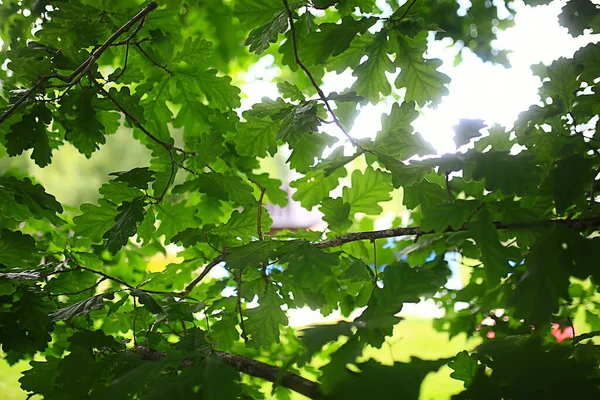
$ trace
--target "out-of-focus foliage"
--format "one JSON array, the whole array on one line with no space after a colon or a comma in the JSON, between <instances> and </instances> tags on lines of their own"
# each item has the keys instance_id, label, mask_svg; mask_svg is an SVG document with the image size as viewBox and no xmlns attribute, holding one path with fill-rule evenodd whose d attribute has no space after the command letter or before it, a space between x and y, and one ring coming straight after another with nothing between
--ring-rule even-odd
<instances>
[{"instance_id":1,"label":"out-of-focus foliage","mask_svg":"<svg viewBox=\"0 0 600 400\"><path fill-rule=\"evenodd\" d=\"M39 168L53 164L67 142L88 159L104 154L108 137L124 126L149 156L129 170L114 169L98 189L98 200L70 210L18 167L0 174L0 343L9 363L36 358L20 380L23 390L51 399L192 398L213 399L264 398L260 379L273 382L274 397L288 399L291 390L312 398L418 398L423 377L447 363L466 389L455 398L474 399L565 398L575 392L582 398L598 398L598 347L588 340L598 334L599 230L598 195L598 44L589 44L572 57L533 67L544 83L539 92L544 101L521 114L513 127L486 126L479 120L463 120L455 128L458 153L439 157L412 125L420 109L441 103L450 79L439 70L442 61L427 57L428 39L450 37L486 60L506 64L506 54L490 46L496 30L511 26L511 2L474 2L465 10L452 0L412 0L380 9L374 0L100 1L4 1L0 7L2 21L0 151L3 157L27 154ZM433 298L447 311L435 326L452 337L462 333L483 339L483 345L450 359L413 359L386 365L360 358L366 347L381 348L401 319L397 312L423 298ZM275 230L266 204L286 205L288 197L279 180L258 171L261 158L286 152L290 169L296 170L293 198L307 209L318 207L328 228L323 232ZM277 99L264 98L241 113L241 76L264 54L271 54L281 71ZM361 106L387 100L393 94L398 100L382 118L382 129L371 139L354 140L346 131ZM598 6L588 0L570 0L559 19L572 35L600 31ZM327 315L338 309L346 317L358 311L355 319L296 331L288 327L288 310L306 306ZM373 231L373 222L399 187L408 216L389 230ZM580 309L594 330L557 344L549 328L565 328ZM463 289L447 289L449 253L470 264L469 282ZM320 84L325 72L349 70L357 80L340 93L324 93ZM171 243L181 245L180 259L159 272L148 272L148 261ZM322 130L331 123L354 151L345 153L338 140ZM208 272L218 266L223 277L209 280ZM326 358L326 364L315 369L315 357ZM350 172L353 160L367 165Z\"/></svg>"}]
</instances>

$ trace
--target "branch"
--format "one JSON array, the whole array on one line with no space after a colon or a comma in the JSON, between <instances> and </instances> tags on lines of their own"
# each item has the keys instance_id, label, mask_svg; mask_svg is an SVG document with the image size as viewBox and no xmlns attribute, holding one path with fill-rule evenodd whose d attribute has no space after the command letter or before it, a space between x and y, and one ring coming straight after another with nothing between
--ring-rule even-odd
<instances>
[{"instance_id":1,"label":"branch","mask_svg":"<svg viewBox=\"0 0 600 400\"><path fill-rule=\"evenodd\" d=\"M65 253L66 257L76 266L74 270L78 269L87 271L93 273L102 277L102 279L93 286L85 290L88 290L98 285L102 281L107 279L122 285L130 289L142 291L147 293L156 294L170 295L177 296L178 293L169 292L143 289L134 286L119 278L112 276L100 271L80 265L74 258L70 253ZM75 293L67 293L64 295L71 294L79 294L74 292Z\"/></svg>"},{"instance_id":2,"label":"branch","mask_svg":"<svg viewBox=\"0 0 600 400\"><path fill-rule=\"evenodd\" d=\"M321 398L321 393L319 384L290 372L283 372L281 368L250 358L230 353L218 351L214 351L213 354L217 355L226 363L238 371L245 374L268 381L275 383L279 383L281 386L285 387L312 399Z\"/></svg>"},{"instance_id":3,"label":"branch","mask_svg":"<svg viewBox=\"0 0 600 400\"><path fill-rule=\"evenodd\" d=\"M236 296L237 300L236 307L239 315L240 321L241 336L246 344L248 343L248 337L245 330L243 312L242 308L241 297L242 275L243 269L240 269L239 274L235 277L236 285L237 285L236 292Z\"/></svg>"},{"instance_id":4,"label":"branch","mask_svg":"<svg viewBox=\"0 0 600 400\"><path fill-rule=\"evenodd\" d=\"M323 102L328 112L332 117L333 121L348 139L352 144L364 152L370 152L361 146L346 130L341 124L341 123L330 105L329 101L311 73L308 69L302 62L299 57L296 33L292 11L287 0L282 0L287 12L290 26L293 49L295 61L298 65L305 73L311 82L317 92L319 97Z\"/></svg>"},{"instance_id":5,"label":"branch","mask_svg":"<svg viewBox=\"0 0 600 400\"><path fill-rule=\"evenodd\" d=\"M453 229L449 228L442 232L428 231L424 231L419 227L402 227L383 230L351 233L336 237L332 239L316 243L315 245L320 248L326 248L337 247L347 243L356 241L416 235L420 236L428 234L443 233L459 232L468 230L470 224L468 223L457 229ZM600 227L600 216L587 218L577 219L545 220L507 224L498 221L494 222L495 228L500 230L509 229L521 229L549 227L555 225L562 226L578 230L584 230L591 227Z\"/></svg>"},{"instance_id":6,"label":"branch","mask_svg":"<svg viewBox=\"0 0 600 400\"><path fill-rule=\"evenodd\" d=\"M185 298L193 289L210 271L214 267L225 260L225 255L220 255L204 267L203 271L193 280L186 286L184 290L181 294Z\"/></svg>"},{"instance_id":7,"label":"branch","mask_svg":"<svg viewBox=\"0 0 600 400\"><path fill-rule=\"evenodd\" d=\"M34 85L34 86L25 93L0 116L0 124L3 122L47 81L51 79L58 79L66 83L77 82L91 69L97 59L124 33L128 31L133 26L157 8L157 3L153 0L139 12L110 36L99 48L92 52L88 58L76 69L70 75L66 76L55 73L42 76Z\"/></svg>"},{"instance_id":8,"label":"branch","mask_svg":"<svg viewBox=\"0 0 600 400\"><path fill-rule=\"evenodd\" d=\"M260 194L258 202L257 221L257 231L258 239L262 241L264 237L261 224L262 214L263 202L266 190L267 189L254 179L248 178L250 182L254 183L259 189L260 190Z\"/></svg>"},{"instance_id":9,"label":"branch","mask_svg":"<svg viewBox=\"0 0 600 400\"><path fill-rule=\"evenodd\" d=\"M274 383L278 383L282 386L313 399L321 398L321 393L319 384L309 380L291 372L283 372L281 368L244 356L221 351L212 351L211 353L219 358L239 372ZM160 361L166 357L166 353L146 347L147 346L139 345L132 348L136 353L140 355L143 359L151 361ZM185 359L181 366L186 367L192 366L194 363Z\"/></svg>"}]
</instances>

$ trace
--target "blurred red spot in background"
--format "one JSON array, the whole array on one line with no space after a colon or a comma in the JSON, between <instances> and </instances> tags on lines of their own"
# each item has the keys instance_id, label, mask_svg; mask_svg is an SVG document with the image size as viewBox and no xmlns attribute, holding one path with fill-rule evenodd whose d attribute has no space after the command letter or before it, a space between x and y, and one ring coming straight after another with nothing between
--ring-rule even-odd
<instances>
[{"instance_id":1,"label":"blurred red spot in background","mask_svg":"<svg viewBox=\"0 0 600 400\"><path fill-rule=\"evenodd\" d=\"M551 332L554 337L556 338L557 342L561 342L569 338L573 338L573 327L571 326L565 327L565 329L561 331L560 325L556 323L553 323Z\"/></svg>"}]
</instances>

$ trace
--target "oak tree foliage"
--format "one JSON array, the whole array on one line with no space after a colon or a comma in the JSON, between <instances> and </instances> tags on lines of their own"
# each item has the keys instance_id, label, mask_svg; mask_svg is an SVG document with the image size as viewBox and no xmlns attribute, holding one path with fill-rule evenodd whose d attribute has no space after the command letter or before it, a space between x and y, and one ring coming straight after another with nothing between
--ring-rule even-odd
<instances>
[{"instance_id":1,"label":"oak tree foliage","mask_svg":"<svg viewBox=\"0 0 600 400\"><path fill-rule=\"evenodd\" d=\"M294 392L319 399L417 399L423 377L447 364L465 387L456 399L596 398L600 395L598 346L591 340L600 330L600 269L599 140L598 136L600 45L588 44L570 57L532 68L542 81L540 102L522 113L512 127L487 126L480 120L463 120L455 127L458 152L440 156L411 125L422 109L439 104L448 93L449 77L440 71L441 61L427 56L429 41L450 38L486 61L507 65L506 53L491 47L496 31L513 25L511 1L473 1L465 11L456 0L208 0L60 0L4 0L0 7L2 50L0 57L0 157L27 155L41 168L53 162L59 148L68 142L89 159L102 152L107 136L123 128L152 153L146 164L106 176L96 203L64 208L45 188L19 169L0 171L0 346L7 361L32 360L20 380L22 390L51 399L232 399L271 396L285 400ZM381 348L403 320L395 315L407 304L432 297L446 312L434 325L451 337L461 333L482 339L482 345L449 359L411 360L386 365L361 357L366 346ZM283 206L289 201L280 181L259 170L261 159L286 153L288 167L295 171L293 200L320 211L328 228L323 232L272 230L268 204ZM242 108L242 74L266 54L281 71L276 80L279 95ZM589 0L569 0L558 18L573 36L600 31L599 5ZM349 134L353 120L366 103L394 102L382 119L382 129L359 141ZM289 327L288 310L306 306L327 315L338 309L348 320L296 330ZM373 231L373 222L399 187L406 213L390 230ZM549 332L552 322L566 328L580 311L592 329L558 344ZM148 260L172 243L180 246L179 260L158 273L147 270ZM450 256L469 264L469 280L462 289L447 289ZM339 93L321 89L325 72L350 72L354 83ZM551 0L525 0L529 6L542 6ZM498 8L507 6L509 18L498 18ZM226 272L210 279L209 271L217 267ZM480 325L485 318L494 320L493 327Z\"/></svg>"}]
</instances>

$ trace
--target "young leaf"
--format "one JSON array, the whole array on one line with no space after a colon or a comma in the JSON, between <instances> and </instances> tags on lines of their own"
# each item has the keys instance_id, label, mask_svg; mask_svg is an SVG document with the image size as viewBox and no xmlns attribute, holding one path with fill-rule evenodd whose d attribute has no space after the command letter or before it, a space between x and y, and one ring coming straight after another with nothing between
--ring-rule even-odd
<instances>
[{"instance_id":1,"label":"young leaf","mask_svg":"<svg viewBox=\"0 0 600 400\"><path fill-rule=\"evenodd\" d=\"M112 300L114 297L114 292L109 292L96 295L67 307L58 310L50 315L50 319L54 322L61 321L66 321L76 316L87 314L92 310L103 308L105 304L103 300L107 299Z\"/></svg>"},{"instance_id":2,"label":"young leaf","mask_svg":"<svg viewBox=\"0 0 600 400\"><path fill-rule=\"evenodd\" d=\"M272 286L269 286L262 297L259 300L259 306L255 308L245 310L244 314L247 318L245 325L246 332L259 347L268 348L272 343L280 343L279 325L288 325L288 320L286 314L281 308L283 301Z\"/></svg>"},{"instance_id":3,"label":"young leaf","mask_svg":"<svg viewBox=\"0 0 600 400\"><path fill-rule=\"evenodd\" d=\"M358 212L374 215L380 214L383 210L377 203L391 200L390 192L392 191L391 177L389 173L378 170L368 167L363 174L358 170L353 172L350 188L344 186L342 198L346 203L350 204L352 215Z\"/></svg>"},{"instance_id":4,"label":"young leaf","mask_svg":"<svg viewBox=\"0 0 600 400\"><path fill-rule=\"evenodd\" d=\"M145 199L141 197L129 202L125 202L117 208L118 213L114 218L114 224L102 237L107 239L106 245L112 254L116 254L123 246L127 244L129 237L134 235L137 231L137 226L144 218Z\"/></svg>"}]
</instances>

